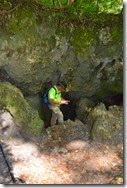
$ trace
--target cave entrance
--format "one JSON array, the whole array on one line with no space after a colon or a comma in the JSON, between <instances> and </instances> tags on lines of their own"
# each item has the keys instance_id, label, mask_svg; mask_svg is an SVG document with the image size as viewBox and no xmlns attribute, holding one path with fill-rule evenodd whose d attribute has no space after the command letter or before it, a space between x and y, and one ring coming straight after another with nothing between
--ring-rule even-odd
<instances>
[{"instance_id":1,"label":"cave entrance","mask_svg":"<svg viewBox=\"0 0 127 188\"><path fill-rule=\"evenodd\" d=\"M105 105L108 110L110 106L114 105L123 106L123 94L112 94L112 95L105 97L102 101Z\"/></svg>"},{"instance_id":2,"label":"cave entrance","mask_svg":"<svg viewBox=\"0 0 127 188\"><path fill-rule=\"evenodd\" d=\"M64 117L64 121L68 120L69 119L73 121L75 120L76 114L75 110L76 106L76 102L75 99L72 98L69 94L70 93L64 93L63 95L63 99L64 98L71 101L69 103L68 105L61 105L61 107L60 108L63 113ZM42 105L41 115L42 114L41 116L44 122L45 128L52 126L50 124L51 117L52 115L52 113L51 109L50 111L47 105L43 104Z\"/></svg>"},{"instance_id":3,"label":"cave entrance","mask_svg":"<svg viewBox=\"0 0 127 188\"><path fill-rule=\"evenodd\" d=\"M60 108L63 113L64 117L64 121L68 120L69 119L73 121L75 120L76 116L76 104L77 100L75 95L75 97L68 93L63 93L63 98L64 98L70 101L71 102L67 105L61 105L61 107ZM110 106L115 105L122 106L123 104L123 94L119 94L115 95L111 94L112 95L103 98L100 102L103 102L105 105L107 109L107 111ZM52 114L52 113L51 109L50 111L47 105L43 104L42 103L42 108L40 116L43 119L45 127L46 128L51 126L50 123L51 118ZM98 103L100 101L96 99L95 100L93 96L91 99L91 100Z\"/></svg>"},{"instance_id":4,"label":"cave entrance","mask_svg":"<svg viewBox=\"0 0 127 188\"><path fill-rule=\"evenodd\" d=\"M76 116L76 110L75 112L76 106L76 100L75 99L71 97L69 93L65 93L64 95L63 93L63 97L68 100L70 101L68 105L62 105L61 107L62 113L63 111L64 119L65 121L69 119L73 121L75 120Z\"/></svg>"}]
</instances>

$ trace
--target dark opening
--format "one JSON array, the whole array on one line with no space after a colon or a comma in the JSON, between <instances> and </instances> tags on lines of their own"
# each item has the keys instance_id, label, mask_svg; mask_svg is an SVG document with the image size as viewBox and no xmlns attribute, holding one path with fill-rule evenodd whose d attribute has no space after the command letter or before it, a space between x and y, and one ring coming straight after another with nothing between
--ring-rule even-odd
<instances>
[{"instance_id":1,"label":"dark opening","mask_svg":"<svg viewBox=\"0 0 127 188\"><path fill-rule=\"evenodd\" d=\"M42 108L40 114L42 120L43 118L45 128L47 128L47 127L51 126L50 123L52 113L51 110L49 110L48 106L44 104L42 104Z\"/></svg>"},{"instance_id":2,"label":"dark opening","mask_svg":"<svg viewBox=\"0 0 127 188\"><path fill-rule=\"evenodd\" d=\"M71 101L70 102L68 105L61 105L61 107L60 108L63 113L64 117L64 121L68 120L69 119L73 121L75 120L76 116L76 101L78 100L71 96L69 93L64 93L63 95L63 99L64 98ZM96 103L100 103L100 102L104 103L108 111L109 106L115 105L122 106L123 106L123 94L119 94L115 95L116 94L105 97L101 100L97 100L93 97L89 98ZM52 112L53 111L49 110L48 106L44 104L42 104L42 108L40 114L41 118L43 119L45 126L46 129L48 127L51 126L50 123Z\"/></svg>"},{"instance_id":3,"label":"dark opening","mask_svg":"<svg viewBox=\"0 0 127 188\"><path fill-rule=\"evenodd\" d=\"M69 93L65 93L64 95L63 93L63 98L68 99L66 100L70 100L70 103L67 105L61 105L61 107L60 108L63 113L64 117L64 121L69 120L67 119L74 120L75 120L76 114L75 110L76 104L75 106L76 101L70 97ZM40 115L44 122L45 128L49 127L50 125L51 127L50 123L52 112L48 107L47 105L43 104L42 103L42 108L40 114Z\"/></svg>"},{"instance_id":4,"label":"dark opening","mask_svg":"<svg viewBox=\"0 0 127 188\"><path fill-rule=\"evenodd\" d=\"M70 93L67 93L63 94L63 97L68 100L70 101L68 105L62 105L61 107L62 113L63 111L64 119L65 121L69 119L73 121L75 120L76 114L75 110L76 106L76 100L72 98L69 94Z\"/></svg>"},{"instance_id":5,"label":"dark opening","mask_svg":"<svg viewBox=\"0 0 127 188\"><path fill-rule=\"evenodd\" d=\"M105 97L102 101L105 105L108 110L109 106L115 105L122 106L123 106L123 94L119 94L115 95L116 94Z\"/></svg>"}]
</instances>

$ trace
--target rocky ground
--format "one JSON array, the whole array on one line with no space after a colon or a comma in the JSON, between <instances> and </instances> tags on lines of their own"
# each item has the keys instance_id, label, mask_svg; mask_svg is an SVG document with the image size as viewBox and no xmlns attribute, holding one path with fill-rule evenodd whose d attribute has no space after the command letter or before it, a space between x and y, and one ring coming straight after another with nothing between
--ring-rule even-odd
<instances>
[{"instance_id":1,"label":"rocky ground","mask_svg":"<svg viewBox=\"0 0 127 188\"><path fill-rule=\"evenodd\" d=\"M123 172L123 150L122 145L113 146L104 144L97 142L88 140L87 135L84 131L82 123L65 122L64 126L57 125L53 127L47 129L47 135L41 140L43 140L41 144L32 142L32 141L24 139L23 137L14 137L4 141L3 146L5 152L10 162L11 162L14 176L23 180L27 184L107 184L111 183L116 184L123 184L123 180L122 176ZM0 184L9 184L13 183L10 178L9 174L7 172L6 164L4 163L2 155L0 155L0 161L1 165L0 172Z\"/></svg>"}]
</instances>

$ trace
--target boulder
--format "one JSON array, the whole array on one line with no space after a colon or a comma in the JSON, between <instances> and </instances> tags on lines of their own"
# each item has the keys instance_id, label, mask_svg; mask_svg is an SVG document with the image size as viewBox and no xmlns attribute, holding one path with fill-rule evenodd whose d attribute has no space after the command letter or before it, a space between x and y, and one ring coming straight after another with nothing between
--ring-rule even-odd
<instances>
[{"instance_id":1,"label":"boulder","mask_svg":"<svg viewBox=\"0 0 127 188\"><path fill-rule=\"evenodd\" d=\"M107 109L106 109L104 104L102 103L100 103L91 111L87 119L87 123L92 127L91 132L91 138L94 140L96 140L104 143L108 143L114 145L118 145L123 143L123 108L119 106L114 106L116 105L109 107L108 111Z\"/></svg>"},{"instance_id":2,"label":"boulder","mask_svg":"<svg viewBox=\"0 0 127 188\"><path fill-rule=\"evenodd\" d=\"M86 118L89 113L94 105L94 104L95 103L90 100L86 98L82 98L84 97L80 98L76 105L76 114L77 118L84 122L85 123Z\"/></svg>"},{"instance_id":3,"label":"boulder","mask_svg":"<svg viewBox=\"0 0 127 188\"><path fill-rule=\"evenodd\" d=\"M0 101L1 109L4 111L8 111L14 119L16 124L19 126L21 132L32 137L37 136L38 136L41 134L43 126L43 122L40 118L38 113L35 109L31 107L25 99L23 95L19 89L13 85L7 82L1 82L0 85ZM9 122L11 122L11 119L9 118L10 119Z\"/></svg>"}]
</instances>

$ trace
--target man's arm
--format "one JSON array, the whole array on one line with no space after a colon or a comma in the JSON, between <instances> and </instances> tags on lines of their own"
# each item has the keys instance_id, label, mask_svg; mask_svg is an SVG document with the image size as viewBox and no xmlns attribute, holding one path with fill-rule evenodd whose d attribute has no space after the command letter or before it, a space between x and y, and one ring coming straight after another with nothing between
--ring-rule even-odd
<instances>
[{"instance_id":1,"label":"man's arm","mask_svg":"<svg viewBox=\"0 0 127 188\"><path fill-rule=\"evenodd\" d=\"M71 101L63 99L59 102L58 102L53 99L49 99L49 102L52 104L67 104Z\"/></svg>"},{"instance_id":2,"label":"man's arm","mask_svg":"<svg viewBox=\"0 0 127 188\"><path fill-rule=\"evenodd\" d=\"M52 104L60 104L62 103L58 102L53 99L49 99L49 102Z\"/></svg>"},{"instance_id":3,"label":"man's arm","mask_svg":"<svg viewBox=\"0 0 127 188\"><path fill-rule=\"evenodd\" d=\"M67 100L66 100L62 98L60 105L61 104L67 104L71 101Z\"/></svg>"},{"instance_id":4,"label":"man's arm","mask_svg":"<svg viewBox=\"0 0 127 188\"><path fill-rule=\"evenodd\" d=\"M63 104L67 104L71 101L66 100L62 98L61 99L60 101L55 100L56 92L54 88L52 88L49 90L48 99L51 104L58 104L58 105Z\"/></svg>"}]
</instances>

